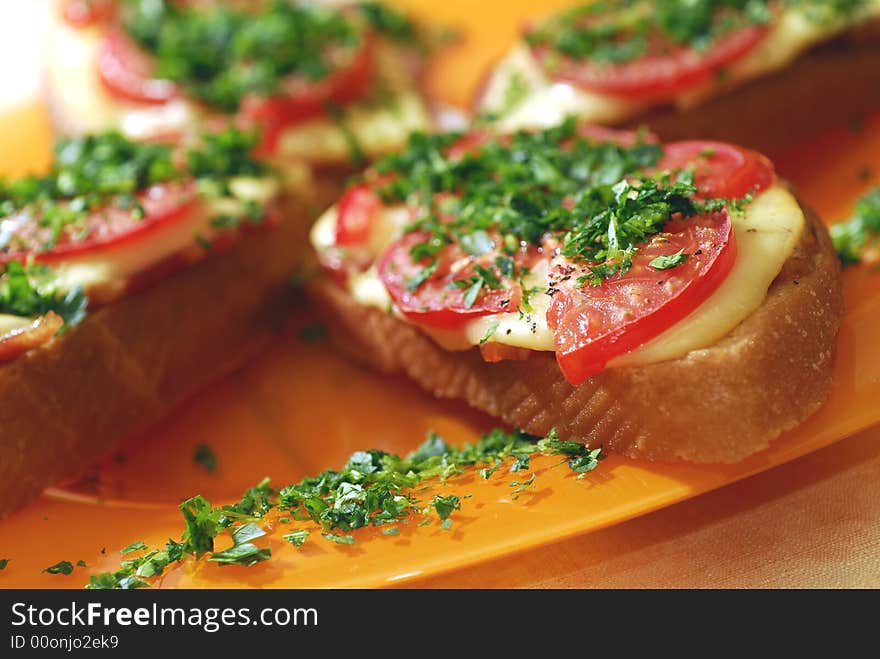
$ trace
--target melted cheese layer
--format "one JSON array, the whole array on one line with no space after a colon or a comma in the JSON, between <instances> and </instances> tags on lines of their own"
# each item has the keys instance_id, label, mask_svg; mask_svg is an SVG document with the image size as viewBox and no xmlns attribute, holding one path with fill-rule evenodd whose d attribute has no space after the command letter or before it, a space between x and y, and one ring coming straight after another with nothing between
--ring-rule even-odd
<instances>
[{"instance_id":1,"label":"melted cheese layer","mask_svg":"<svg viewBox=\"0 0 880 659\"><path fill-rule=\"evenodd\" d=\"M711 346L735 328L762 304L768 289L797 244L805 226L804 214L793 195L786 188L777 185L757 196L742 214L731 217L737 248L737 258L728 276L710 297L682 321L651 341L609 362L609 367L637 366L678 358L693 350ZM471 321L460 331L441 331L421 326L437 343L449 350L467 349L488 341L538 351L555 351L554 333L546 323L546 311L551 298L545 292L548 286L547 263L534 269L525 282L527 287L538 286L541 291L530 298L531 311L522 317L517 313L494 314ZM373 267L364 272L350 274L348 284L350 293L359 303L396 313L392 301ZM323 215L313 228L311 238L316 249L325 254L332 250L335 232L336 211L334 207ZM382 246L373 241L368 250L375 258L403 229L398 217L393 216L381 221L379 233L383 237Z\"/></svg>"},{"instance_id":2,"label":"melted cheese layer","mask_svg":"<svg viewBox=\"0 0 880 659\"><path fill-rule=\"evenodd\" d=\"M752 79L783 69L808 49L849 29L854 24L846 21L817 21L807 17L805 8L788 7L769 29L768 33L754 49L726 68L723 83L709 82L684 91L669 99L643 101L586 91L572 84L551 79L534 59L528 46L521 41L500 62L490 78L480 104L480 111L498 115L497 126L502 133L527 128L548 127L560 123L567 115L575 114L588 121L599 123L619 123L635 117L652 107L670 102L680 108L692 107L717 94ZM861 23L880 17L880 0L868 0L855 22Z\"/></svg>"},{"instance_id":3,"label":"melted cheese layer","mask_svg":"<svg viewBox=\"0 0 880 659\"><path fill-rule=\"evenodd\" d=\"M212 220L219 216L245 217L247 213L245 203L249 201L265 206L279 193L279 185L276 180L240 177L229 180L229 188L234 196L196 203L196 208L185 217L166 223L140 238L113 248L94 253L86 253L63 260L55 266L61 287L67 289L80 285L89 296L100 302L110 301L121 293L130 278L175 255L196 260L204 255L205 249L199 242L209 241L221 231L212 225Z\"/></svg>"}]
</instances>

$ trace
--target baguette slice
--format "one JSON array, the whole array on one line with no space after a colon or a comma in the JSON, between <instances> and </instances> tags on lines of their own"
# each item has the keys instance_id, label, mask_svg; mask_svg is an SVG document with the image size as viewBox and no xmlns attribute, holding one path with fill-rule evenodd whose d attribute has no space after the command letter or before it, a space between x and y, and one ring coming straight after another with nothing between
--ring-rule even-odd
<instances>
[{"instance_id":1,"label":"baguette slice","mask_svg":"<svg viewBox=\"0 0 880 659\"><path fill-rule=\"evenodd\" d=\"M733 463L768 446L780 433L799 424L822 405L831 387L836 337L843 308L839 263L825 226L810 212L803 237L771 286L764 304L716 345L691 352L678 359L641 367L609 369L575 387L566 382L552 353L533 353L528 360L485 363L476 348L461 352L446 352L417 328L379 310L360 305L327 277L310 284L310 293L338 331L342 347L357 358L386 373L404 373L436 397L461 399L478 409L533 434L544 435L555 428L562 438L580 440L637 458L715 463Z\"/></svg>"},{"instance_id":2,"label":"baguette slice","mask_svg":"<svg viewBox=\"0 0 880 659\"><path fill-rule=\"evenodd\" d=\"M0 448L0 517L5 516L40 493L47 486L76 476L121 441L142 432L206 384L236 369L257 353L281 326L293 300L288 279L306 250L307 219L314 214L313 201L287 200L283 221L276 227L244 236L233 247L165 278L149 288L91 313L82 323L60 337L0 367Z\"/></svg>"}]
</instances>

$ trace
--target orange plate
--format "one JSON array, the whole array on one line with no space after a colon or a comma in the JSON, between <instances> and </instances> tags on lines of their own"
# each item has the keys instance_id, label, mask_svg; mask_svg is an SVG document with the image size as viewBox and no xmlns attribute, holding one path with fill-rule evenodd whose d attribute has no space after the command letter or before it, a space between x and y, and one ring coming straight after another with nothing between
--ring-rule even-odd
<instances>
[{"instance_id":1,"label":"orange plate","mask_svg":"<svg viewBox=\"0 0 880 659\"><path fill-rule=\"evenodd\" d=\"M344 361L325 344L303 342L294 328L257 362L200 395L146 437L134 441L77 484L49 492L28 508L0 524L0 558L12 559L0 576L4 587L82 587L89 574L116 568L119 548L139 539L156 546L182 532L176 502L199 492L215 502L229 501L268 474L278 486L342 463L354 449L379 448L404 454L419 444L428 430L435 430L454 443L472 441L493 422L459 404L434 401L403 380L376 376ZM644 463L612 456L581 481L553 458L534 458L535 484L514 501L509 483L517 476L497 472L489 481L467 474L418 494L425 501L436 493L469 495L449 532L432 525L403 524L399 536L384 536L375 529L359 530L355 546L334 545L314 535L298 550L271 534L272 560L250 568L190 562L161 579L164 587L363 587L393 584L498 557L620 522L760 472L832 443L880 420L880 350L874 332L880 321L880 276L864 268L848 271L845 277L847 311L840 337L835 386L829 403L805 424L774 443L772 449L734 466L712 467ZM867 120L859 135L844 129L777 158L780 171L799 185L803 198L827 218L843 218L880 168L880 116ZM463 27L465 42L462 49L443 57L432 75L431 87L450 100L461 102L479 81L477 61L486 64L501 51L528 10L525 2L506 2L503 10L492 10L493 33L475 43L469 38L488 17L469 2L428 3L411 0L405 3ZM205 442L218 457L218 470L210 475L192 461L194 448ZM69 576L43 574L40 570L63 559L88 563ZM43 161L38 148L31 155L18 153L5 169Z\"/></svg>"}]
</instances>

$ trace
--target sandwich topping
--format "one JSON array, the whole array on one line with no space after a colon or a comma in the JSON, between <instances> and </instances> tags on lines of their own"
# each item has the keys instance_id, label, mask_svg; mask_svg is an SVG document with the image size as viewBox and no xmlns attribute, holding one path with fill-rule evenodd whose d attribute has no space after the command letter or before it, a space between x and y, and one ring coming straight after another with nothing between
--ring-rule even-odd
<instances>
[{"instance_id":1,"label":"sandwich topping","mask_svg":"<svg viewBox=\"0 0 880 659\"><path fill-rule=\"evenodd\" d=\"M554 351L566 377L575 384L665 334L722 290L737 268L744 245L749 272L738 274L728 307L755 309L798 238L804 218L788 193L778 186L772 164L760 154L723 143L683 142L661 145L650 135L599 128L570 119L557 127L497 136L482 132L413 137L406 152L379 161L315 226L312 236L322 261L360 302L386 309L420 327L449 349L479 346L487 361L527 358L531 351ZM751 263L774 251L769 267ZM770 218L759 233L763 214Z\"/></svg>"},{"instance_id":2,"label":"sandwich topping","mask_svg":"<svg viewBox=\"0 0 880 659\"><path fill-rule=\"evenodd\" d=\"M135 143L114 132L58 141L53 166L47 174L0 182L0 343L7 358L16 355L7 339L9 332L18 332L34 324L44 327L46 318L61 321L58 328L75 324L84 316L87 297L91 308L110 303L125 293L140 288L186 264L203 258L213 249L232 244L243 231L276 221L272 206L279 187L275 177L249 154L256 144L254 135L229 128L216 134L205 134L190 144Z\"/></svg>"},{"instance_id":3,"label":"sandwich topping","mask_svg":"<svg viewBox=\"0 0 880 659\"><path fill-rule=\"evenodd\" d=\"M418 36L415 26L399 13L371 1L334 7L280 0L247 5L139 0L124 2L85 3L81 1L65 3L62 16L71 28L59 38L57 67L60 87L66 109L89 104L73 86L78 82L89 86L119 118L123 131L138 136L182 129L195 123L203 113L234 117L242 125L259 125L262 129L262 147L265 153L285 155L284 134L311 121L331 125L344 132L347 110L358 108L353 118L361 120L366 107L373 121L377 94L407 116L403 124L427 125L422 106L415 107L410 94L410 77L403 62L403 49L416 46ZM83 60L89 65L76 73Z\"/></svg>"},{"instance_id":4,"label":"sandwich topping","mask_svg":"<svg viewBox=\"0 0 880 659\"><path fill-rule=\"evenodd\" d=\"M550 125L571 111L588 120L611 122L624 120L655 104L673 103L686 108L717 91L781 68L807 49L838 34L852 26L880 16L880 2L873 0L604 0L576 5L527 29L519 45L501 62L490 80L481 101L481 110L508 129L531 125Z\"/></svg>"}]
</instances>

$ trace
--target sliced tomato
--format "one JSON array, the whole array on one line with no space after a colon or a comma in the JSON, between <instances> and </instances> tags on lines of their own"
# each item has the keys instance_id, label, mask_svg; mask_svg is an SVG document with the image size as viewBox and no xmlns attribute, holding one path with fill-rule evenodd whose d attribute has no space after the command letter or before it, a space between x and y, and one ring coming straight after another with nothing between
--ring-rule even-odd
<instances>
[{"instance_id":1,"label":"sliced tomato","mask_svg":"<svg viewBox=\"0 0 880 659\"><path fill-rule=\"evenodd\" d=\"M332 74L316 82L311 82L300 76L290 76L283 85L282 92L274 96L249 96L242 101L241 114L245 119L260 124L262 131L261 152L270 154L275 150L280 135L286 127L325 114L329 105L344 105L362 99L370 88L373 75L375 55L375 45L373 37L365 36L360 47L353 52L345 63L340 64Z\"/></svg>"},{"instance_id":2,"label":"sliced tomato","mask_svg":"<svg viewBox=\"0 0 880 659\"><path fill-rule=\"evenodd\" d=\"M649 54L634 60L621 63L598 63L562 56L545 46L533 48L534 55L555 78L568 81L586 90L613 95L631 97L666 97L693 86L710 80L715 72L741 58L755 48L766 34L765 26L749 25L720 36L705 52L668 43L655 43Z\"/></svg>"},{"instance_id":3,"label":"sliced tomato","mask_svg":"<svg viewBox=\"0 0 880 659\"><path fill-rule=\"evenodd\" d=\"M172 81L156 78L155 73L155 63L152 57L141 49L120 27L109 30L100 47L97 57L97 65L99 78L108 91L119 98L137 103L154 104L166 103L176 97L180 91L178 85Z\"/></svg>"},{"instance_id":4,"label":"sliced tomato","mask_svg":"<svg viewBox=\"0 0 880 659\"><path fill-rule=\"evenodd\" d=\"M493 252L477 257L468 256L457 243L448 245L436 255L436 267L428 278L416 286L425 268L432 264L428 259L414 260L411 251L414 246L429 241L430 235L422 231L407 234L389 246L377 264L378 274L395 304L403 315L413 320L438 329L458 329L471 319L485 315L517 310L521 301L521 290L517 281L494 270L500 281L500 287L482 286L474 299L468 303L467 288L456 285L456 281L467 280L476 274L475 265L492 268L497 254ZM534 253L517 255L517 265L525 265L536 257Z\"/></svg>"},{"instance_id":5,"label":"sliced tomato","mask_svg":"<svg viewBox=\"0 0 880 659\"><path fill-rule=\"evenodd\" d=\"M682 170L693 167L695 184L703 196L735 199L741 198L750 193L757 193L773 185L776 179L775 169L771 161L760 153L722 142L704 141L685 141L671 143L665 146L664 155L658 165L661 170Z\"/></svg>"},{"instance_id":6,"label":"sliced tomato","mask_svg":"<svg viewBox=\"0 0 880 659\"><path fill-rule=\"evenodd\" d=\"M0 254L0 261L20 260L30 257L39 262L47 263L88 253L97 253L143 237L158 228L183 217L192 210L196 202L196 189L193 181L177 183L163 183L152 186L138 195L137 199L144 212L139 219L131 209L125 209L112 204L90 212L85 218L65 225L60 234L53 242L52 230L25 212L10 216L0 221L0 233L3 237L5 248Z\"/></svg>"},{"instance_id":7,"label":"sliced tomato","mask_svg":"<svg viewBox=\"0 0 880 659\"><path fill-rule=\"evenodd\" d=\"M357 184L347 189L340 201L338 207L335 236L335 245L340 246L355 246L365 244L369 239L370 233L376 213L382 208L382 201L376 192L367 184Z\"/></svg>"},{"instance_id":8,"label":"sliced tomato","mask_svg":"<svg viewBox=\"0 0 880 659\"><path fill-rule=\"evenodd\" d=\"M726 277L735 262L736 250L730 219L726 211L670 221L663 232L654 236L636 252L631 269L623 275L605 280L600 286L593 287L588 284L579 289L567 282L556 291L547 312L548 325L555 330L556 354L559 366L569 383L578 385L591 375L601 372L610 360L655 337L685 317L712 294ZM676 254L679 250L688 255L686 262L667 270L657 270L648 264L658 256Z\"/></svg>"},{"instance_id":9,"label":"sliced tomato","mask_svg":"<svg viewBox=\"0 0 880 659\"><path fill-rule=\"evenodd\" d=\"M61 5L61 12L62 16L67 23L75 27L80 28L90 26L109 18L112 14L114 9L114 0L64 0Z\"/></svg>"}]
</instances>

